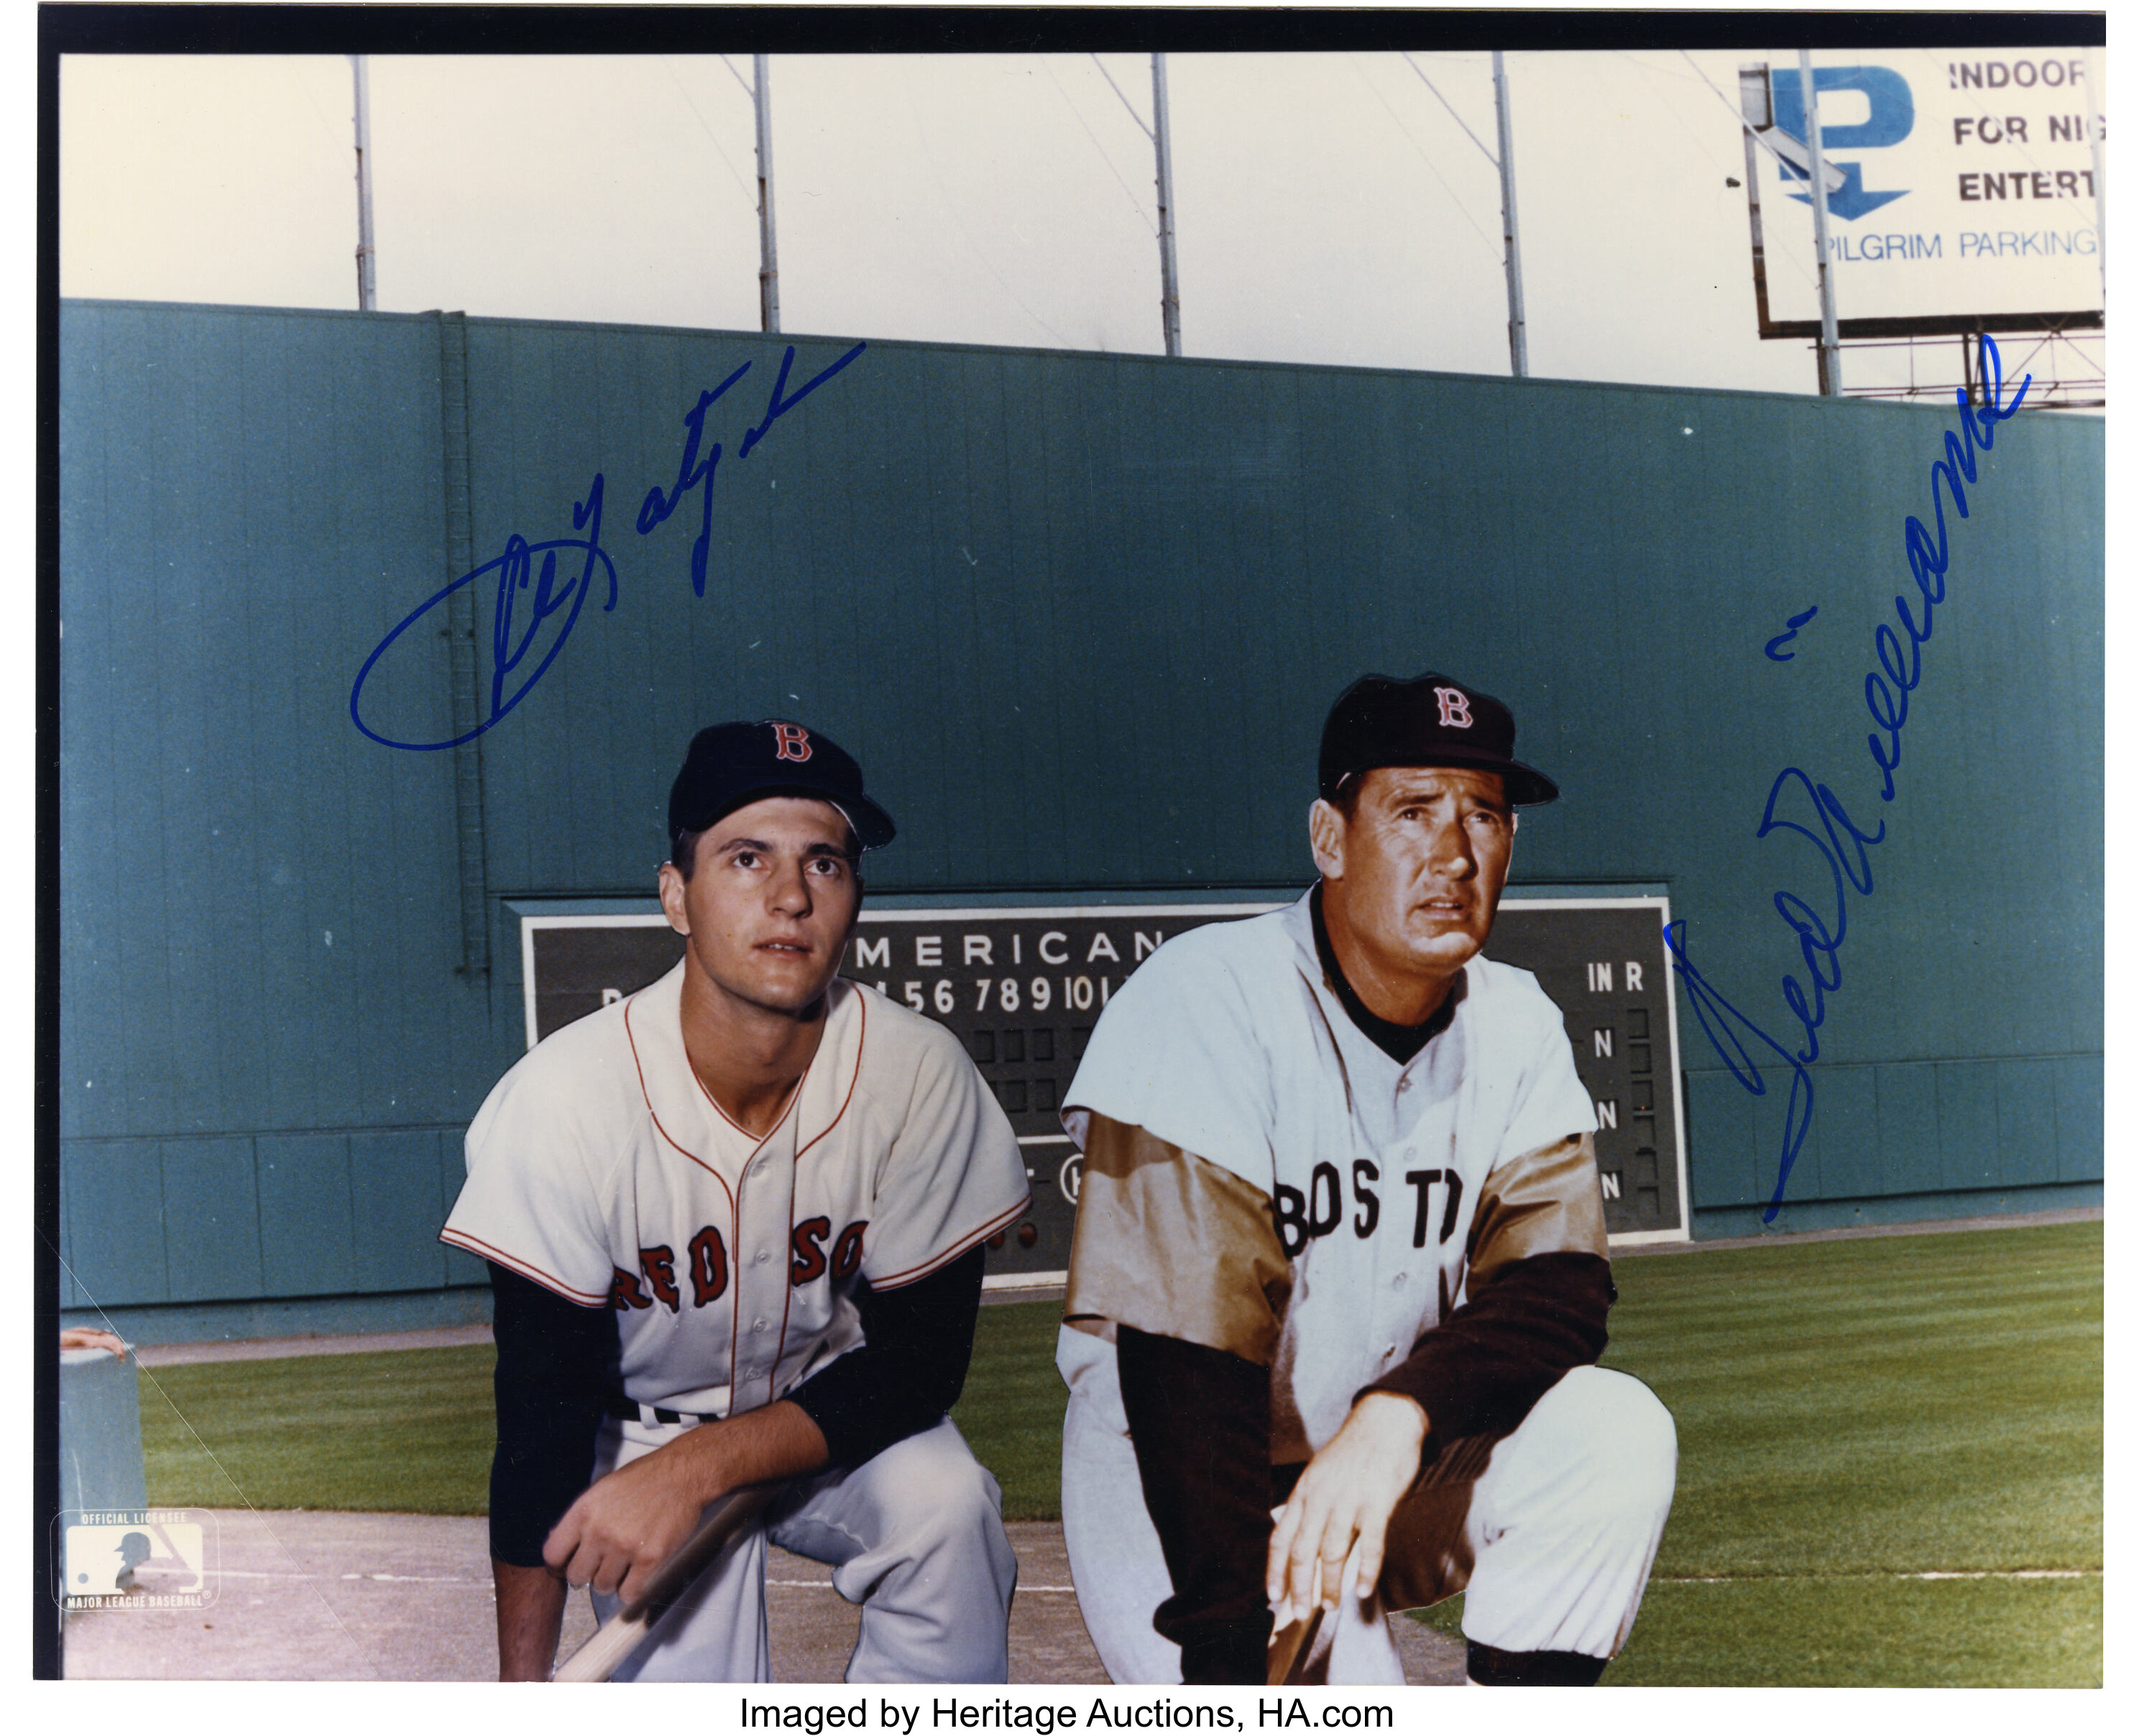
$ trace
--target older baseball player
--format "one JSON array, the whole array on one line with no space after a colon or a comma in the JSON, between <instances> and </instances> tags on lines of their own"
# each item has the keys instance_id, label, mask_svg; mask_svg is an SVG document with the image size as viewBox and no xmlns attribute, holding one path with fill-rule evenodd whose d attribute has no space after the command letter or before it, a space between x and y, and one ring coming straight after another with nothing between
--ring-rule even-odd
<instances>
[{"instance_id":1,"label":"older baseball player","mask_svg":"<svg viewBox=\"0 0 2134 1736\"><path fill-rule=\"evenodd\" d=\"M1613 1296L1587 1099L1557 1013L1531 975L1483 957L1511 858L1516 806L1553 800L1556 786L1514 757L1514 721L1504 704L1445 675L1364 677L1339 697L1325 724L1309 836L1320 882L1286 911L1187 931L1157 950L1109 1002L1066 1099L1064 1119L1085 1153L1059 1363L1070 1388L1062 1490L1066 1539L1085 1620L1115 1680L1264 1683L1271 1630L1316 1607L1324 1612L1302 1679L1356 1683L1403 1680L1384 1614L1464 1591L1470 1680L1485 1684L1591 1684L1628 1636L1672 1501L1676 1449L1669 1414L1640 1382L1596 1366Z\"/></svg>"},{"instance_id":2,"label":"older baseball player","mask_svg":"<svg viewBox=\"0 0 2134 1736\"><path fill-rule=\"evenodd\" d=\"M968 1370L987 1237L1022 1211L1027 1189L1016 1139L987 1086L948 1031L836 974L861 904L860 853L895 834L849 754L800 723L719 724L695 736L669 797L670 859L659 872L664 912L686 941L683 962L655 984L553 1033L504 1076L468 1132L468 1177L442 1238L490 1261L495 1295L497 1439L490 1505L502 1676L545 1680L553 1663L567 1583L591 1585L601 1617L637 1598L712 1504L741 1486L777 1483L765 1521L659 1622L616 1679L763 1681L770 1677L763 1595L765 1540L831 1565L835 1587L863 1610L849 1681L1002 1680L1016 1564L1001 1521L999 1491L946 1416Z\"/></svg>"}]
</instances>

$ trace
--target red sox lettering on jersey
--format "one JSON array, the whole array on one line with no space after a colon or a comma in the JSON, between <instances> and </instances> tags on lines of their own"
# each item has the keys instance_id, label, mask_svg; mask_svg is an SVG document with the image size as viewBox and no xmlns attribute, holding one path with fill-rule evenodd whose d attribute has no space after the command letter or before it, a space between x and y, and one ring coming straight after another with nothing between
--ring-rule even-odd
<instances>
[{"instance_id":1,"label":"red sox lettering on jersey","mask_svg":"<svg viewBox=\"0 0 2134 1736\"><path fill-rule=\"evenodd\" d=\"M1027 1198L1022 1161L1007 1120L951 1032L847 981L833 982L820 1047L775 1128L759 1139L731 1122L704 1090L688 1062L678 1018L682 965L654 984L556 1032L518 1063L494 1090L468 1133L469 1178L442 1238L587 1306L611 1306L617 1314L623 1392L634 1402L701 1415L732 1414L767 1405L862 1339L852 1291L862 1279L880 1290L916 1281L1016 1219Z\"/></svg>"},{"instance_id":2,"label":"red sox lettering on jersey","mask_svg":"<svg viewBox=\"0 0 2134 1736\"><path fill-rule=\"evenodd\" d=\"M833 1281L846 1279L857 1269L867 1224L864 1220L847 1226L838 1237L833 1251L826 1255L823 1245L833 1226L828 1216L818 1216L794 1226L792 1234L790 1279L797 1286L829 1275ZM616 1268L608 1300L610 1307L645 1308L659 1303L677 1313L685 1304L674 1276L674 1254L663 1245L640 1250L640 1273L634 1274ZM716 1225L705 1225L689 1240L688 1305L703 1307L725 1294L729 1273L724 1240Z\"/></svg>"},{"instance_id":3,"label":"red sox lettering on jersey","mask_svg":"<svg viewBox=\"0 0 2134 1736\"><path fill-rule=\"evenodd\" d=\"M845 1226L832 1254L823 1254L823 1242L830 1235L830 1218L810 1217L803 1224L794 1224L792 1282L806 1284L828 1273L834 1279L846 1279L860 1269L860 1244L867 1235L867 1218ZM656 1300L672 1313L681 1313L683 1294L674 1280L674 1248L640 1247L636 1274L615 1268L615 1283L607 1289L610 1309L649 1309ZM689 1237L689 1304L695 1308L717 1302L726 1293L726 1242L717 1224L708 1224ZM651 1297L645 1294L645 1285L651 1285Z\"/></svg>"}]
</instances>

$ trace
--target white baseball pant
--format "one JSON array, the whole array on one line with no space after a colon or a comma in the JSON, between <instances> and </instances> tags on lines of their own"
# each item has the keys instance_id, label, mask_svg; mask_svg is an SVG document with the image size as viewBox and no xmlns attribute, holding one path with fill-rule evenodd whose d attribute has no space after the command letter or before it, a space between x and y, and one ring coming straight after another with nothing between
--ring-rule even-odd
<instances>
[{"instance_id":1,"label":"white baseball pant","mask_svg":"<svg viewBox=\"0 0 2134 1736\"><path fill-rule=\"evenodd\" d=\"M1007 1621L1018 1569L1002 1521L999 1486L973 1455L952 1421L945 1418L933 1428L900 1441L858 1467L792 1482L720 1562L702 1574L611 1679L617 1680L761 1682L771 1680L764 1586L767 1542L830 1566L836 1591L862 1608L858 1639L845 1675L849 1683L1006 1681ZM603 1425L596 1453L595 1475L604 1475L684 1434L687 1425L649 1425L611 1419ZM618 1598L592 1593L595 1616L603 1622L619 1608Z\"/></svg>"},{"instance_id":2,"label":"white baseball pant","mask_svg":"<svg viewBox=\"0 0 2134 1736\"><path fill-rule=\"evenodd\" d=\"M1405 1680L1386 1613L1466 1592L1462 1627L1469 1637L1508 1651L1561 1651L1612 1657L1628 1638L1671 1506L1677 1460L1673 1418L1647 1386L1628 1375L1591 1366L1573 1369L1543 1396L1517 1430L1492 1443L1456 1443L1401 1504L1390 1526L1379 1596L1367 1609L1349 1591L1321 1625L1306 1677L1338 1685L1400 1684ZM1175 1683L1181 1680L1178 1647L1154 1632L1154 1610L1173 1590L1156 1531L1142 1499L1138 1469L1118 1390L1115 1352L1094 1336L1063 1327L1058 1361L1070 1388L1063 1449L1062 1504L1065 1541L1085 1626L1114 1682Z\"/></svg>"}]
</instances>

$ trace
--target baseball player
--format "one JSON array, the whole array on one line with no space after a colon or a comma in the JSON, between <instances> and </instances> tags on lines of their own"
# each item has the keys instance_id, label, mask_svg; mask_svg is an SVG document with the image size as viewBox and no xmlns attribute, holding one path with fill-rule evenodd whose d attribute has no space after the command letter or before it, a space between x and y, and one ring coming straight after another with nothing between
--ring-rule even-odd
<instances>
[{"instance_id":1,"label":"baseball player","mask_svg":"<svg viewBox=\"0 0 2134 1736\"><path fill-rule=\"evenodd\" d=\"M860 852L890 842L894 822L864 791L860 766L831 740L798 723L777 720L708 728L693 738L669 798L670 857L658 881L666 917L687 940L683 963L650 987L554 1032L511 1068L487 1099L467 1134L468 1178L442 1236L490 1263L495 1294L497 1441L490 1500L502 1676L546 1680L553 1661L567 1584L590 1584L601 1618L636 1598L710 1505L742 1485L778 1483L764 1522L657 1623L616 1680L767 1680L770 1671L762 1590L765 1540L831 1565L837 1589L864 1608L848 1680L1005 1680L1007 1618L1016 1570L1000 1517L1000 1492L946 1416L968 1369L987 1237L1022 1212L1026 1173L1009 1123L954 1037L941 1027L835 974L861 904Z\"/></svg>"},{"instance_id":2,"label":"baseball player","mask_svg":"<svg viewBox=\"0 0 2134 1736\"><path fill-rule=\"evenodd\" d=\"M1517 805L1554 799L1553 782L1514 758L1514 720L1504 704L1441 675L1364 677L1340 696L1325 723L1309 836L1320 882L1287 910L1185 932L1156 950L1108 1003L1067 1097L1063 1118L1085 1157L1058 1361L1069 1387L1062 1486L1066 1538L1085 1622L1117 1681L1266 1682L1271 1631L1323 1610L1301 1678L1346 1684L1404 1680L1384 1614L1465 1591L1469 1679L1478 1683L1591 1684L1629 1633L1672 1499L1676 1449L1669 1414L1640 1382L1596 1367L1612 1296L1588 1098L1578 1081L1560 1014L1530 975L1482 957L1510 861Z\"/></svg>"}]
</instances>

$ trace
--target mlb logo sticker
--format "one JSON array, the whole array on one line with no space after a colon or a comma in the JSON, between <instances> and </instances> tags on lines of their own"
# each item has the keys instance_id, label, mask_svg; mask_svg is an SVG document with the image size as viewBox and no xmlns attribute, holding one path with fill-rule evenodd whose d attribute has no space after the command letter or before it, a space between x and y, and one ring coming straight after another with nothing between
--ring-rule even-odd
<instances>
[{"instance_id":1,"label":"mlb logo sticker","mask_svg":"<svg viewBox=\"0 0 2134 1736\"><path fill-rule=\"evenodd\" d=\"M61 1602L67 1609L201 1607L213 1600L208 1560L210 1536L202 1516L188 1511L87 1513L63 1525Z\"/></svg>"}]
</instances>

